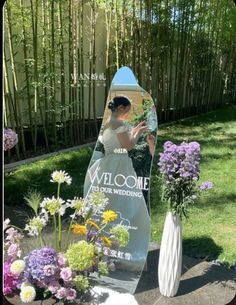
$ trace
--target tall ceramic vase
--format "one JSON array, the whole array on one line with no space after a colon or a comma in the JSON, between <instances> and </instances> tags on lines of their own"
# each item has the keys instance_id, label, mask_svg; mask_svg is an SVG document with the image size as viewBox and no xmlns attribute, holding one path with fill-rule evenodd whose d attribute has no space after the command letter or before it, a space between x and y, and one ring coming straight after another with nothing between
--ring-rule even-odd
<instances>
[{"instance_id":1,"label":"tall ceramic vase","mask_svg":"<svg viewBox=\"0 0 236 305\"><path fill-rule=\"evenodd\" d=\"M167 212L164 227L161 243L160 250L159 262L158 271L159 287L161 295L168 297L172 297L176 295L178 290L181 275L182 263L182 238L181 221L179 215L175 215L171 212Z\"/></svg>"}]
</instances>

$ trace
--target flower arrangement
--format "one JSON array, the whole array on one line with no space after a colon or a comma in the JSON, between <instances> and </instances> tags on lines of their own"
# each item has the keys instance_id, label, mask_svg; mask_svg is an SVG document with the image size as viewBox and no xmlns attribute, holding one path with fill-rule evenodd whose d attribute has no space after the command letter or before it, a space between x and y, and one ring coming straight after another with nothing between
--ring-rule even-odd
<instances>
[{"instance_id":1,"label":"flower arrangement","mask_svg":"<svg viewBox=\"0 0 236 305\"><path fill-rule=\"evenodd\" d=\"M18 142L18 134L17 136L16 132L9 128L4 128L4 151L6 151L12 149Z\"/></svg>"},{"instance_id":2,"label":"flower arrangement","mask_svg":"<svg viewBox=\"0 0 236 305\"><path fill-rule=\"evenodd\" d=\"M212 182L205 182L198 186L197 183L200 173L199 163L200 161L200 144L197 142L182 142L179 146L170 141L164 142L164 152L160 153L159 168L162 175L162 199L167 201L170 209L174 214L179 214L181 218L183 215L187 217L188 206L196 201L200 191L212 188L213 186Z\"/></svg>"},{"instance_id":3,"label":"flower arrangement","mask_svg":"<svg viewBox=\"0 0 236 305\"><path fill-rule=\"evenodd\" d=\"M25 197L27 204L31 206L34 212L34 217L30 219L23 230L11 225L9 219L5 220L4 225L5 236L4 249L5 258L4 267L4 296L19 295L22 302L27 303L39 299L53 297L62 304L72 301L77 298L81 298L85 292L91 288L90 279L90 274L96 271L99 277L115 270L115 265L111 258L104 253L104 248L119 247L125 247L129 241L129 232L127 228L119 223L114 225L114 221L118 219L118 215L115 211L108 209L109 202L104 193L98 192L91 193L86 199L75 197L74 199L65 201L60 196L60 190L63 183L70 185L72 181L71 177L63 171L54 171L51 176L51 182L57 184L57 196L42 199L40 195L35 192L31 192L29 196ZM39 247L31 251L23 257L20 243L23 238L25 233L31 236L38 238ZM44 228L52 219L54 226L54 245L46 244L44 236ZM67 209L71 211L69 228L64 243L62 243L62 217L65 213ZM73 242L70 238L74 235Z\"/></svg>"},{"instance_id":4,"label":"flower arrangement","mask_svg":"<svg viewBox=\"0 0 236 305\"><path fill-rule=\"evenodd\" d=\"M171 297L175 296L178 290L181 275L182 265L182 232L181 219L183 216L188 217L188 206L194 203L202 190L213 188L212 182L205 182L198 187L198 183L200 172L199 164L200 160L200 146L198 142L182 142L179 146L170 141L164 142L164 152L160 153L159 168L162 175L162 200L168 202L169 210L166 215L161 242L158 269L158 277L160 293L166 297Z\"/></svg>"}]
</instances>

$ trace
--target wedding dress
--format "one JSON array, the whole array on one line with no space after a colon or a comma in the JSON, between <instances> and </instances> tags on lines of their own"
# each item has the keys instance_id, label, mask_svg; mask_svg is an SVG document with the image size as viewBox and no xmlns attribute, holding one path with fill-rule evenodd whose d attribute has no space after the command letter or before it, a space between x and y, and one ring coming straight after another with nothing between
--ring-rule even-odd
<instances>
[{"instance_id":1,"label":"wedding dress","mask_svg":"<svg viewBox=\"0 0 236 305\"><path fill-rule=\"evenodd\" d=\"M149 240L150 230L150 217L148 213L144 197L141 189L146 186L147 182L144 177L137 177L132 163L132 159L128 156L127 150L123 150L116 134L125 132L129 133L129 126L123 125L115 129L106 128L103 132L99 139L104 146L105 151L105 155L97 160L93 157L86 175L84 187L84 198L94 191L103 191L110 201L106 209L113 209L119 216L114 224L120 223L129 227L130 239L129 243L125 248L121 248L124 254L120 259L129 260L135 263L134 270L141 271L146 258Z\"/></svg>"}]
</instances>

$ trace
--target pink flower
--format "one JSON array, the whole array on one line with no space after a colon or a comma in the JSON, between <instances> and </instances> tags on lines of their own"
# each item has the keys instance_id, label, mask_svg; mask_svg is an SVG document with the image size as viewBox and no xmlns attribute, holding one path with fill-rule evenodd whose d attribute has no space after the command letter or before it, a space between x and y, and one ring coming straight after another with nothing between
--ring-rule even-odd
<instances>
[{"instance_id":1,"label":"pink flower","mask_svg":"<svg viewBox=\"0 0 236 305\"><path fill-rule=\"evenodd\" d=\"M49 291L54 294L59 290L61 286L60 285L58 281L54 281L50 282L50 283L48 287Z\"/></svg>"},{"instance_id":2,"label":"pink flower","mask_svg":"<svg viewBox=\"0 0 236 305\"><path fill-rule=\"evenodd\" d=\"M3 294L5 295L13 293L17 288L18 281L18 277L11 274L10 269L11 263L9 262L4 262L4 281Z\"/></svg>"},{"instance_id":3,"label":"pink flower","mask_svg":"<svg viewBox=\"0 0 236 305\"><path fill-rule=\"evenodd\" d=\"M57 259L58 263L60 267L65 267L67 262L67 260L64 254L60 252L59 254L58 252Z\"/></svg>"},{"instance_id":4,"label":"pink flower","mask_svg":"<svg viewBox=\"0 0 236 305\"><path fill-rule=\"evenodd\" d=\"M14 242L18 241L23 238L23 235L18 232L18 231L11 227L10 228L6 230L6 235L7 233L6 240L8 240L13 243L16 243Z\"/></svg>"},{"instance_id":5,"label":"pink flower","mask_svg":"<svg viewBox=\"0 0 236 305\"><path fill-rule=\"evenodd\" d=\"M74 300L76 297L76 290L72 288L68 288L70 289L67 289L67 298L65 299L70 300Z\"/></svg>"},{"instance_id":6,"label":"pink flower","mask_svg":"<svg viewBox=\"0 0 236 305\"><path fill-rule=\"evenodd\" d=\"M45 265L43 269L45 275L47 276L51 276L55 274L55 266L51 265Z\"/></svg>"},{"instance_id":7,"label":"pink flower","mask_svg":"<svg viewBox=\"0 0 236 305\"><path fill-rule=\"evenodd\" d=\"M20 257L21 255L21 250L19 249L19 245L15 243L14 243L10 245L7 251L8 256L11 256L13 258Z\"/></svg>"},{"instance_id":8,"label":"pink flower","mask_svg":"<svg viewBox=\"0 0 236 305\"><path fill-rule=\"evenodd\" d=\"M116 266L113 262L109 262L111 263L108 265L109 270L111 271L115 271L116 270Z\"/></svg>"},{"instance_id":9,"label":"pink flower","mask_svg":"<svg viewBox=\"0 0 236 305\"><path fill-rule=\"evenodd\" d=\"M64 268L63 267L60 273L60 277L65 281L70 281L72 278L72 274L73 276L72 270L68 267Z\"/></svg>"},{"instance_id":10,"label":"pink flower","mask_svg":"<svg viewBox=\"0 0 236 305\"><path fill-rule=\"evenodd\" d=\"M61 299L65 298L66 296L67 291L66 288L62 287L59 289L58 288L56 295L55 293L56 298Z\"/></svg>"}]
</instances>

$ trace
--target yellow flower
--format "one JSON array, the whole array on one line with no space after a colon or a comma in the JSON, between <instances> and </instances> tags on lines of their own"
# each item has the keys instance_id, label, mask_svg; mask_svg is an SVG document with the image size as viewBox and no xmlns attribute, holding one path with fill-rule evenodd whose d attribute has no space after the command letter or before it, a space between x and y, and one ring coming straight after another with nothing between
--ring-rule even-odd
<instances>
[{"instance_id":1,"label":"yellow flower","mask_svg":"<svg viewBox=\"0 0 236 305\"><path fill-rule=\"evenodd\" d=\"M103 217L102 215L103 219L103 222L107 222L105 223L110 222L116 220L118 216L118 214L111 210L106 210L108 211L103 212Z\"/></svg>"},{"instance_id":2,"label":"yellow flower","mask_svg":"<svg viewBox=\"0 0 236 305\"><path fill-rule=\"evenodd\" d=\"M101 239L104 243L105 244L109 247L113 246L112 245L112 240L105 236L102 236Z\"/></svg>"},{"instance_id":3,"label":"yellow flower","mask_svg":"<svg viewBox=\"0 0 236 305\"><path fill-rule=\"evenodd\" d=\"M86 235L87 233L87 229L85 225L74 224L73 223L72 228L74 234L82 235Z\"/></svg>"},{"instance_id":4,"label":"yellow flower","mask_svg":"<svg viewBox=\"0 0 236 305\"><path fill-rule=\"evenodd\" d=\"M100 229L100 228L95 221L94 221L90 219L85 222L88 224L89 224L94 227L98 230Z\"/></svg>"}]
</instances>

